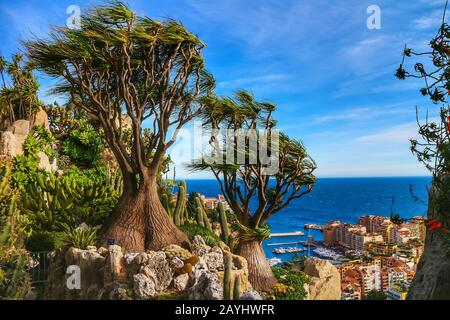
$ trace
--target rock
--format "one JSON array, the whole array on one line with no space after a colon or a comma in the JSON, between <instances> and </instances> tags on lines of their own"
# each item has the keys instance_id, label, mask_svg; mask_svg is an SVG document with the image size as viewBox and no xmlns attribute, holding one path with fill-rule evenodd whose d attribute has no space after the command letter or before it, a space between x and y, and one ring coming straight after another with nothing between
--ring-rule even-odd
<instances>
[{"instance_id":1,"label":"rock","mask_svg":"<svg viewBox=\"0 0 450 320\"><path fill-rule=\"evenodd\" d=\"M183 291L187 289L189 284L189 279L190 279L188 274L181 274L173 279L173 286L175 290L179 291Z\"/></svg>"},{"instance_id":2,"label":"rock","mask_svg":"<svg viewBox=\"0 0 450 320\"><path fill-rule=\"evenodd\" d=\"M97 248L94 246L87 246L87 248L86 249L90 251L96 251L97 253Z\"/></svg>"},{"instance_id":3,"label":"rock","mask_svg":"<svg viewBox=\"0 0 450 320\"><path fill-rule=\"evenodd\" d=\"M147 263L141 268L140 272L149 278L154 279L155 285L155 290L160 291L165 290L171 284L173 277L173 271L169 263L166 259L165 253L161 251L155 252L149 251L147 252L148 258Z\"/></svg>"},{"instance_id":4,"label":"rock","mask_svg":"<svg viewBox=\"0 0 450 320\"><path fill-rule=\"evenodd\" d=\"M37 153L37 154L40 160L39 161L38 168L47 172L55 172L58 170L56 158L52 159L52 161L50 161L49 157L43 152L41 151Z\"/></svg>"},{"instance_id":5,"label":"rock","mask_svg":"<svg viewBox=\"0 0 450 320\"><path fill-rule=\"evenodd\" d=\"M253 288L248 279L249 272L248 269L248 265L247 261L244 257L229 253L225 253L231 255L232 263L233 263L231 275L231 291L234 292L234 286L236 277L240 277L240 295L248 291L253 291ZM223 271L216 272L220 280L223 284L224 275Z\"/></svg>"},{"instance_id":6,"label":"rock","mask_svg":"<svg viewBox=\"0 0 450 320\"><path fill-rule=\"evenodd\" d=\"M252 290L253 291L246 291L241 295L240 300L263 300L260 294L256 291Z\"/></svg>"},{"instance_id":7,"label":"rock","mask_svg":"<svg viewBox=\"0 0 450 320\"><path fill-rule=\"evenodd\" d=\"M97 249L97 252L101 255L105 257L106 257L109 252L109 250L103 247L101 247Z\"/></svg>"},{"instance_id":8,"label":"rock","mask_svg":"<svg viewBox=\"0 0 450 320\"><path fill-rule=\"evenodd\" d=\"M340 275L336 267L329 262L328 261L316 258L310 258L305 261L304 273L310 277L310 281L308 291L308 296L310 300L340 300L341 294L341 290Z\"/></svg>"},{"instance_id":9,"label":"rock","mask_svg":"<svg viewBox=\"0 0 450 320\"><path fill-rule=\"evenodd\" d=\"M15 135L21 136L25 136L26 137L29 133L31 127L30 125L30 121L26 120L17 120L9 127L8 127L6 131L10 132Z\"/></svg>"},{"instance_id":10,"label":"rock","mask_svg":"<svg viewBox=\"0 0 450 320\"><path fill-rule=\"evenodd\" d=\"M216 274L206 270L200 270L196 271L195 278L195 282L193 286L189 290L188 296L190 300L223 300L223 285L219 278Z\"/></svg>"},{"instance_id":11,"label":"rock","mask_svg":"<svg viewBox=\"0 0 450 320\"><path fill-rule=\"evenodd\" d=\"M218 244L218 245L223 251L227 252L231 252L231 250L228 245L227 245L222 241L221 240Z\"/></svg>"},{"instance_id":12,"label":"rock","mask_svg":"<svg viewBox=\"0 0 450 320\"><path fill-rule=\"evenodd\" d=\"M65 287L65 292L62 294L66 297L69 297L77 299L98 299L100 291L103 287L103 269L105 265L105 258L96 252L92 251L84 250L72 247L68 249L65 255L65 265L68 266L76 265L80 268L81 282L80 290L71 290L67 289L66 283L63 283ZM64 274L67 269L63 269ZM70 275L65 275L66 279Z\"/></svg>"},{"instance_id":13,"label":"rock","mask_svg":"<svg viewBox=\"0 0 450 320\"><path fill-rule=\"evenodd\" d=\"M105 284L109 284L113 282L125 282L127 278L127 275L125 266L125 262L122 251L121 247L117 245L112 245L108 248L109 253L106 258L104 274L105 274L105 279L104 277Z\"/></svg>"},{"instance_id":14,"label":"rock","mask_svg":"<svg viewBox=\"0 0 450 320\"><path fill-rule=\"evenodd\" d=\"M184 263L180 258L176 257L175 257L170 260L170 265L172 269L179 269L183 268L184 264Z\"/></svg>"},{"instance_id":15,"label":"rock","mask_svg":"<svg viewBox=\"0 0 450 320\"><path fill-rule=\"evenodd\" d=\"M44 109L40 108L36 113L33 118L31 123L31 127L32 127L36 125L40 125L44 127L44 128L48 130L50 129L49 126L48 115L46 111Z\"/></svg>"},{"instance_id":16,"label":"rock","mask_svg":"<svg viewBox=\"0 0 450 320\"><path fill-rule=\"evenodd\" d=\"M198 256L201 257L203 256L211 250L211 247L206 244L204 240L200 235L195 235L191 243L192 251L193 254Z\"/></svg>"},{"instance_id":17,"label":"rock","mask_svg":"<svg viewBox=\"0 0 450 320\"><path fill-rule=\"evenodd\" d=\"M24 151L23 146L24 142L27 137L30 130L30 125L29 121L25 120L18 120L6 129L6 131L2 132L0 138L0 154L10 157L13 157L17 155L22 155Z\"/></svg>"},{"instance_id":18,"label":"rock","mask_svg":"<svg viewBox=\"0 0 450 320\"><path fill-rule=\"evenodd\" d=\"M136 298L141 300L145 300L153 298L156 294L155 284L154 279L149 278L143 274L135 274L133 277L133 288Z\"/></svg>"},{"instance_id":19,"label":"rock","mask_svg":"<svg viewBox=\"0 0 450 320\"><path fill-rule=\"evenodd\" d=\"M124 256L125 261L127 265L130 265L138 255L140 253L126 253Z\"/></svg>"},{"instance_id":20,"label":"rock","mask_svg":"<svg viewBox=\"0 0 450 320\"><path fill-rule=\"evenodd\" d=\"M223 251L218 247L216 247L212 249L212 251L204 255L204 260L206 264L208 269L212 272L223 271L224 269L224 262Z\"/></svg>"}]
</instances>

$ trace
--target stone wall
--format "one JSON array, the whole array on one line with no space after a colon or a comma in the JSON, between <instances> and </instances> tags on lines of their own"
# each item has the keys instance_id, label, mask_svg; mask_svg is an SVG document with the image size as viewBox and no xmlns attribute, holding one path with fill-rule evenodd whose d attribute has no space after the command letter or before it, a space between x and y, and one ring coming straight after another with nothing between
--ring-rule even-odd
<instances>
[{"instance_id":1,"label":"stone wall","mask_svg":"<svg viewBox=\"0 0 450 320\"><path fill-rule=\"evenodd\" d=\"M48 299L134 299L141 300L156 299L160 296L169 294L180 295L187 299L200 300L218 300L223 299L223 288L224 252L230 250L225 246L210 248L199 235L192 242L192 253L175 245L171 245L160 251L149 251L138 253L124 253L121 247L114 245L104 248L90 247L86 250L71 248L54 253L50 266L48 284L46 295ZM233 265L232 278L241 277L241 296L249 297L259 297L253 291L248 279L247 261L242 257L232 254ZM66 273L67 267L75 265L80 268L80 288L70 290L67 285L67 280L71 278L71 273Z\"/></svg>"}]
</instances>

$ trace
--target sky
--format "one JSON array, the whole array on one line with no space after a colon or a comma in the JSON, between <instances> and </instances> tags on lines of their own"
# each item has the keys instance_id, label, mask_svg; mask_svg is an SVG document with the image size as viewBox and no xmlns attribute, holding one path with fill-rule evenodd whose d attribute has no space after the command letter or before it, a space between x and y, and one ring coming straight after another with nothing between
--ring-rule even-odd
<instances>
[{"instance_id":1,"label":"sky","mask_svg":"<svg viewBox=\"0 0 450 320\"><path fill-rule=\"evenodd\" d=\"M218 94L230 95L237 89L250 90L258 100L275 102L279 108L275 114L280 129L292 137L303 141L309 153L318 164L317 175L323 177L418 176L429 174L409 151L409 138L417 136L416 105L422 115L428 109L432 115L438 109L419 93L422 83L418 80L401 81L393 76L400 63L404 45L423 51L441 23L445 0L369 0L326 1L322 0L150 0L129 0L130 7L139 15L146 15L156 19L172 18L180 21L207 44L203 52L207 68L216 77ZM35 36L46 36L50 25L64 25L69 16L66 12L69 5L78 5L83 12L101 1L0 0L0 53L8 58L20 48L20 41ZM367 9L371 4L380 7L381 29L367 28ZM188 173L183 165L187 156L174 154L178 177L201 178L206 175ZM40 74L42 100L50 103L56 99L47 93L53 82ZM180 139L174 147L186 145L186 140Z\"/></svg>"}]
</instances>

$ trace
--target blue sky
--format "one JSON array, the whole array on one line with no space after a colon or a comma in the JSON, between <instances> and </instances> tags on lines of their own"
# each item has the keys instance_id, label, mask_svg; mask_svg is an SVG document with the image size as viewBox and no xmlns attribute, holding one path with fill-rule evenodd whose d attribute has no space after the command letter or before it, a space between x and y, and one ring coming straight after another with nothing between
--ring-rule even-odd
<instances>
[{"instance_id":1,"label":"blue sky","mask_svg":"<svg viewBox=\"0 0 450 320\"><path fill-rule=\"evenodd\" d=\"M416 135L415 110L416 105L424 111L437 109L418 92L422 84L414 80L400 82L393 75L401 60L401 54L405 44L423 50L439 25L445 0L398 0L394 1L366 0L327 1L321 0L183 0L141 1L128 2L137 13L159 19L170 17L180 21L191 31L197 34L207 45L204 51L208 69L214 74L218 83L217 92L227 95L240 88L251 90L258 99L275 102L279 107L276 115L280 129L291 136L302 140L319 166L317 175L323 177L427 175L427 173L409 151L409 138ZM28 39L32 33L38 36L46 35L49 25L64 25L68 16L65 11L69 5L78 5L83 11L99 1L0 0L0 52L7 57L20 48L19 39ZM381 10L381 30L369 30L366 25L368 16L366 12L368 5L378 5ZM54 101L45 93L52 82L41 76L43 100ZM176 169L180 178L187 174L179 162ZM188 177L202 177L197 174Z\"/></svg>"}]
</instances>

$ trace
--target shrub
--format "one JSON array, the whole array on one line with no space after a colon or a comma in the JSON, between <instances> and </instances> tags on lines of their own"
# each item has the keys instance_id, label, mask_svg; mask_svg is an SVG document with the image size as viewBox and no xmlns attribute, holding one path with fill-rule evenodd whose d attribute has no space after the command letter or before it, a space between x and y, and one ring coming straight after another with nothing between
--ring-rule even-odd
<instances>
[{"instance_id":1,"label":"shrub","mask_svg":"<svg viewBox=\"0 0 450 320\"><path fill-rule=\"evenodd\" d=\"M62 146L62 152L69 157L72 163L85 167L94 167L99 163L101 150L103 146L101 137L93 125L84 120L75 121L75 125L64 139Z\"/></svg>"},{"instance_id":2,"label":"shrub","mask_svg":"<svg viewBox=\"0 0 450 320\"><path fill-rule=\"evenodd\" d=\"M55 233L44 231L38 231L33 233L28 239L25 245L26 249L30 251L30 252L51 251L55 250L57 248L57 244L56 237Z\"/></svg>"},{"instance_id":3,"label":"shrub","mask_svg":"<svg viewBox=\"0 0 450 320\"><path fill-rule=\"evenodd\" d=\"M193 240L194 236L198 235L202 236L205 241L206 244L210 246L217 246L221 240L215 233L208 229L199 225L195 224L184 224L186 225L179 226L179 229L187 235L190 240Z\"/></svg>"},{"instance_id":4,"label":"shrub","mask_svg":"<svg viewBox=\"0 0 450 320\"><path fill-rule=\"evenodd\" d=\"M273 267L272 270L279 283L275 288L274 293L275 298L281 300L303 300L307 294L304 288L304 284L309 282L309 279L307 275L300 271L293 270L289 270L281 267Z\"/></svg>"},{"instance_id":5,"label":"shrub","mask_svg":"<svg viewBox=\"0 0 450 320\"><path fill-rule=\"evenodd\" d=\"M61 242L64 247L72 247L81 249L85 250L88 246L92 246L96 244L97 238L97 229L88 226L83 228L82 227L78 227L74 229L69 227L68 225L63 226L64 230L61 236Z\"/></svg>"}]
</instances>

